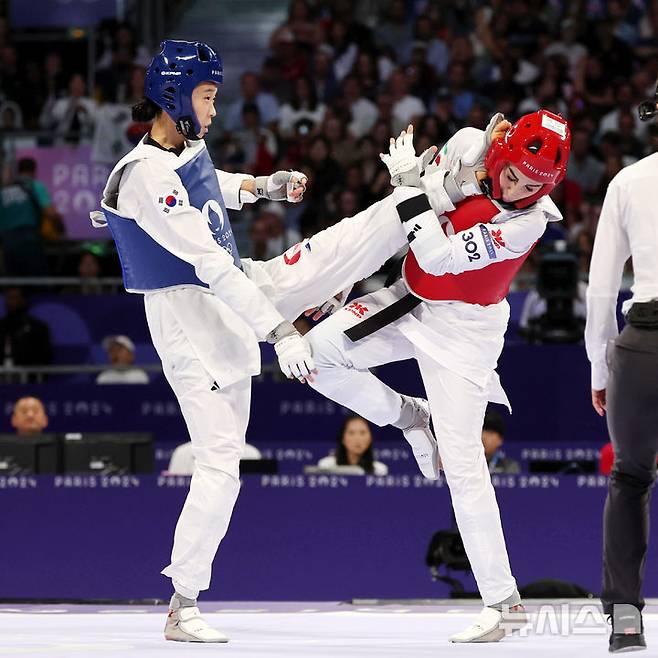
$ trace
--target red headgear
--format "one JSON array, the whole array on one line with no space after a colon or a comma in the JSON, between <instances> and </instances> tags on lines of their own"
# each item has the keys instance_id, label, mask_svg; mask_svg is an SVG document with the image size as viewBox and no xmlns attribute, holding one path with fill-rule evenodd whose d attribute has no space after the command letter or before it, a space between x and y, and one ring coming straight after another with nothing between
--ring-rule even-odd
<instances>
[{"instance_id":1,"label":"red headgear","mask_svg":"<svg viewBox=\"0 0 658 658\"><path fill-rule=\"evenodd\" d=\"M501 198L500 174L506 164L510 164L532 180L543 184L539 190L528 197L513 203L518 208L525 208L541 197L550 193L555 186L565 177L570 149L571 136L567 121L560 116L545 110L541 110L523 116L508 130L503 138L495 140L488 149L484 164L491 181L494 200Z\"/></svg>"}]
</instances>

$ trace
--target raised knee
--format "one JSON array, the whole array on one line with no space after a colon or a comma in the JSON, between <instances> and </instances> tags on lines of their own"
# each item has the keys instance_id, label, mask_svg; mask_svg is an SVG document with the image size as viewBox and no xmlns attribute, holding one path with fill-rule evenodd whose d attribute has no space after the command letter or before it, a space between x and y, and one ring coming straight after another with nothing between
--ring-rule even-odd
<instances>
[{"instance_id":1,"label":"raised knee","mask_svg":"<svg viewBox=\"0 0 658 658\"><path fill-rule=\"evenodd\" d=\"M327 321L315 327L305 336L311 346L314 362L317 369L327 369L347 366L347 361L344 354L343 347L344 338L341 331L333 330L329 327L322 326L329 321Z\"/></svg>"}]
</instances>

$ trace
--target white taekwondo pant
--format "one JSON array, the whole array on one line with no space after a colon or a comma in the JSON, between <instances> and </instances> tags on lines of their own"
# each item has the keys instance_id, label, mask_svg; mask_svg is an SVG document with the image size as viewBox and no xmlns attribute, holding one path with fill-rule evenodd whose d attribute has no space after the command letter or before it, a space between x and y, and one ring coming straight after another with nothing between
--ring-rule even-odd
<instances>
[{"instance_id":1,"label":"white taekwondo pant","mask_svg":"<svg viewBox=\"0 0 658 658\"><path fill-rule=\"evenodd\" d=\"M209 588L212 563L219 545L226 533L240 488L239 463L244 447L250 407L251 379L246 378L222 390L212 390L213 380L196 355L163 295L145 297L146 314L153 342L162 361L164 373L177 398L191 439L195 465L189 492L176 527L171 562L161 573L172 579L176 591L189 598L197 598L199 591Z\"/></svg>"},{"instance_id":2,"label":"white taekwondo pant","mask_svg":"<svg viewBox=\"0 0 658 658\"><path fill-rule=\"evenodd\" d=\"M402 281L393 286L362 297L314 327L307 335L312 346L315 363L318 373L312 387L327 397L347 407L380 426L396 421L400 412L400 396L373 375L368 369L386 363L413 358L417 359L427 394L443 467L450 490L457 524L485 606L503 602L516 591L516 583L511 573L495 492L492 485L481 438L482 424L489 396L487 388L480 386L457 372L442 365L415 346L401 331L400 320L355 343L345 336L343 331L361 321L364 306L369 316L407 293Z\"/></svg>"},{"instance_id":3,"label":"white taekwondo pant","mask_svg":"<svg viewBox=\"0 0 658 658\"><path fill-rule=\"evenodd\" d=\"M347 218L307 239L284 254L268 261L255 263L265 274L273 303L284 317L292 321L308 309L322 304L336 294L378 271L386 261L409 243L398 215L394 198L390 195L352 217Z\"/></svg>"}]
</instances>

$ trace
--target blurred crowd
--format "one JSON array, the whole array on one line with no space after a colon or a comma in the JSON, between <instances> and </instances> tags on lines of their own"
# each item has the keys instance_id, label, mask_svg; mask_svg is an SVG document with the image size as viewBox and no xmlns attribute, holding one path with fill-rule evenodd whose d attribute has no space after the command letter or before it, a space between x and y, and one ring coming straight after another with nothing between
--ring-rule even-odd
<instances>
[{"instance_id":1,"label":"blurred crowd","mask_svg":"<svg viewBox=\"0 0 658 658\"><path fill-rule=\"evenodd\" d=\"M462 0L450 3L427 0L291 0L287 19L273 31L261 71L242 71L239 97L230 103L218 96L218 124L207 140L218 167L261 175L280 168L297 168L308 174L310 183L304 203L284 209L260 203L233 218L241 254L263 259L279 253L300 239L359 211L390 191L387 174L377 155L387 147L388 138L414 122L417 150L445 142L461 126L484 127L491 113L499 110L512 120L542 106L569 118L574 137L567 181L553 194L566 219L545 238L567 240L580 255L583 276L587 271L598 214L607 183L623 167L658 148L658 125L639 123L635 106L653 94L658 73L658 2L650 0ZM49 131L52 140L61 143L90 143L94 160L111 165L139 139L149 127L131 121L129 107L142 96L144 70L151 56L128 25L107 21L98 26L94 89L86 89L87 72L66 67L56 49L37 59L12 43L12 33L5 19L0 19L0 125L5 136L23 128ZM36 213L56 216L41 195ZM61 239L63 232L50 231L43 240ZM6 222L0 205L0 233Z\"/></svg>"},{"instance_id":2,"label":"blurred crowd","mask_svg":"<svg viewBox=\"0 0 658 658\"><path fill-rule=\"evenodd\" d=\"M240 76L239 96L231 100L218 96L218 118L206 141L218 168L261 175L280 169L299 169L308 175L309 185L303 202L295 205L260 202L231 215L241 255L262 260L278 255L305 237L363 209L390 192L389 176L379 157L391 137L413 122L417 151L443 143L462 126L484 127L492 113L501 111L511 120L542 107L564 115L571 124L573 139L567 178L552 195L566 219L546 232L544 246L559 242L577 254L581 279L586 280L598 216L608 182L623 167L658 149L658 125L638 121L637 104L653 95L658 74L658 0L459 0L453 3L428 0L291 0L287 18L273 31L261 69L226 73ZM145 69L151 56L129 25L106 20L97 27L94 89L87 88L86 61L76 67L56 49L33 49L28 42L14 43L8 22L0 17L0 156L5 158L0 196L1 274L12 276L65 275L80 277L84 283L74 291L92 295L103 291L98 278L121 274L112 243L80 243L68 250L52 250L66 239L66 220L39 178L38 158L11 159L8 144L19 140L23 130L38 131L38 144L90 145L94 162L112 166L149 128L131 120L130 106L142 97ZM10 337L24 330L26 303L8 307L2 325L5 363L28 363L12 354ZM540 250L535 250L515 283L518 290L532 282Z\"/></svg>"},{"instance_id":3,"label":"blurred crowd","mask_svg":"<svg viewBox=\"0 0 658 658\"><path fill-rule=\"evenodd\" d=\"M210 145L222 169L263 174L277 168L297 168L308 174L310 183L304 203L274 217L267 207L253 209L244 246L255 258L276 253L290 244L360 210L389 192L388 176L377 155L387 149L388 139L413 122L417 151L443 143L463 125L484 128L491 114L499 110L512 120L543 106L568 118L573 132L573 146L567 179L553 195L566 220L546 234L545 243L564 239L579 256L582 276L588 271L597 219L608 182L623 167L658 149L658 126L639 122L636 104L653 95L658 74L658 3L639 0L571 2L531 0L436 2L368 2L292 0L287 20L270 36L270 53L260 70L242 73L240 98L219 110L223 131ZM532 272L534 261L530 259L524 273Z\"/></svg>"}]
</instances>

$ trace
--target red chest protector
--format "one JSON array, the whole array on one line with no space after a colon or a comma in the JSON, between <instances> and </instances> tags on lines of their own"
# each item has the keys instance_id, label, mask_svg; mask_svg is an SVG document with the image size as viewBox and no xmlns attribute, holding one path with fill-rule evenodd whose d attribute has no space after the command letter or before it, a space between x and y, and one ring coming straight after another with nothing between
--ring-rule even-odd
<instances>
[{"instance_id":1,"label":"red chest protector","mask_svg":"<svg viewBox=\"0 0 658 658\"><path fill-rule=\"evenodd\" d=\"M498 303L506 297L513 279L534 247L513 260L493 261L482 269L438 276L431 275L421 269L411 249L406 256L402 270L404 279L411 292L416 296L426 301L458 301L485 306ZM484 195L470 196L454 210L445 214L456 233L469 229L479 223L486 223L500 212L500 208ZM444 233L448 224L443 225Z\"/></svg>"}]
</instances>

